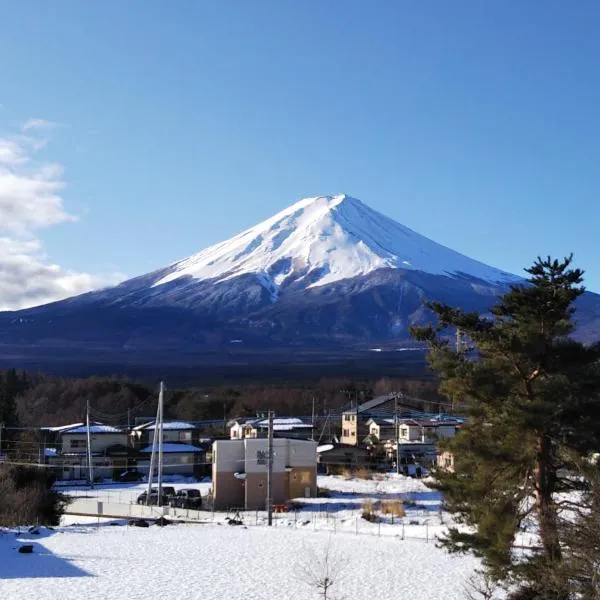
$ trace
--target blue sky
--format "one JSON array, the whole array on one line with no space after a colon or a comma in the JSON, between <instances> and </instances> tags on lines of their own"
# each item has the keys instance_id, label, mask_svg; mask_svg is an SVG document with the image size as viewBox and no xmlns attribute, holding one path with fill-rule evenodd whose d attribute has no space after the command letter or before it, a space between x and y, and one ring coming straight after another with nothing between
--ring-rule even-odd
<instances>
[{"instance_id":1,"label":"blue sky","mask_svg":"<svg viewBox=\"0 0 600 600\"><path fill-rule=\"evenodd\" d=\"M518 273L538 255L574 253L578 264L587 270L587 288L600 292L599 240L600 78L600 3L535 1L525 3L360 1L116 1L91 2L31 0L4 4L0 21L0 169L4 142L5 166L24 181L44 179L43 205L28 203L38 221L21 206L21 222L5 226L22 194L0 188L0 248L14 265L41 274L36 289L27 289L22 275L4 286L4 306L16 306L139 274L184 257L260 221L304 196L345 192L432 239L499 268Z\"/></svg>"}]
</instances>

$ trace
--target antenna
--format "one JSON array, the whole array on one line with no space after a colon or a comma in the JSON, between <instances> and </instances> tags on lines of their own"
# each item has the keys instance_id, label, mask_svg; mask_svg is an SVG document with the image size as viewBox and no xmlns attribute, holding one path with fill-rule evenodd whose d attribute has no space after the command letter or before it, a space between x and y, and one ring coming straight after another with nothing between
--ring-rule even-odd
<instances>
[{"instance_id":1,"label":"antenna","mask_svg":"<svg viewBox=\"0 0 600 600\"><path fill-rule=\"evenodd\" d=\"M89 396L86 402L86 417L87 449L88 471L88 477L90 486L93 486L94 477L93 476L93 468L91 446L90 418L90 407Z\"/></svg>"}]
</instances>

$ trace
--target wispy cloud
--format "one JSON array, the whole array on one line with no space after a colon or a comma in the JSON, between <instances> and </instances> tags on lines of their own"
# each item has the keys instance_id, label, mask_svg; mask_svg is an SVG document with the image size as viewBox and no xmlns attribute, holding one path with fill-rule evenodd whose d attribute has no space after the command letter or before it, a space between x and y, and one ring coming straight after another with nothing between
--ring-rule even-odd
<instances>
[{"instance_id":1,"label":"wispy cloud","mask_svg":"<svg viewBox=\"0 0 600 600\"><path fill-rule=\"evenodd\" d=\"M36 153L47 144L47 138L39 137L41 131L49 128L48 122L41 119L31 119L20 128L31 133L0 137L0 310L23 308L55 300L116 283L125 277L120 273L110 273L106 275L95 275L67 270L49 261L37 231L62 223L76 221L77 217L66 210L61 193L65 187L62 164L37 160Z\"/></svg>"},{"instance_id":2,"label":"wispy cloud","mask_svg":"<svg viewBox=\"0 0 600 600\"><path fill-rule=\"evenodd\" d=\"M25 132L33 130L46 130L55 128L59 126L59 123L56 122L38 118L30 118L22 125L21 129Z\"/></svg>"}]
</instances>

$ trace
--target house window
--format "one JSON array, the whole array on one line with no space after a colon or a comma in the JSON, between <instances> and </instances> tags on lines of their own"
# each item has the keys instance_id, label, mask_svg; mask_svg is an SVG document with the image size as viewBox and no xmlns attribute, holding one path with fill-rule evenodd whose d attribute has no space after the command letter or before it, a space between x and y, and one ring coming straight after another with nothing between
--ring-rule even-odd
<instances>
[{"instance_id":1,"label":"house window","mask_svg":"<svg viewBox=\"0 0 600 600\"><path fill-rule=\"evenodd\" d=\"M452 466L452 461L451 457L445 457L444 462L445 467L448 468Z\"/></svg>"},{"instance_id":2,"label":"house window","mask_svg":"<svg viewBox=\"0 0 600 600\"><path fill-rule=\"evenodd\" d=\"M405 438L408 437L408 429L403 427L403 428L400 429L400 435Z\"/></svg>"},{"instance_id":3,"label":"house window","mask_svg":"<svg viewBox=\"0 0 600 600\"><path fill-rule=\"evenodd\" d=\"M343 436L345 437L349 437L350 433L348 429L344 429L343 432Z\"/></svg>"},{"instance_id":4,"label":"house window","mask_svg":"<svg viewBox=\"0 0 600 600\"><path fill-rule=\"evenodd\" d=\"M74 439L70 440L70 448L73 449L77 449L86 448L87 442L86 444L86 440L77 439Z\"/></svg>"}]
</instances>

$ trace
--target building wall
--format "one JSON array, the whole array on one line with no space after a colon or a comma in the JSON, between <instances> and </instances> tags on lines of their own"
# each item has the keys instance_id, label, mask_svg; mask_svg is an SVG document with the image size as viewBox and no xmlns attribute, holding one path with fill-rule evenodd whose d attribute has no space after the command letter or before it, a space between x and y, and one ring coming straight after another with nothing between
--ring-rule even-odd
<instances>
[{"instance_id":1,"label":"building wall","mask_svg":"<svg viewBox=\"0 0 600 600\"><path fill-rule=\"evenodd\" d=\"M126 433L105 433L101 434L91 434L91 448L92 452L102 452L110 446L119 444L127 447L128 441ZM62 453L85 451L87 448L87 433L75 434L66 433L62 435Z\"/></svg>"},{"instance_id":2,"label":"building wall","mask_svg":"<svg viewBox=\"0 0 600 600\"><path fill-rule=\"evenodd\" d=\"M196 453L189 452L185 453L163 453L163 473L170 475L185 475L192 476L196 471L196 464L202 460L202 453ZM138 459L138 468L145 473L149 472L150 460L150 454L148 457L143 459ZM155 458L154 475L157 476L158 463L158 457Z\"/></svg>"},{"instance_id":3,"label":"building wall","mask_svg":"<svg viewBox=\"0 0 600 600\"><path fill-rule=\"evenodd\" d=\"M341 443L351 445L359 445L360 436L360 429L362 423L362 429L366 431L367 430L366 423L360 419L360 417L355 413L342 413L342 428Z\"/></svg>"},{"instance_id":4,"label":"building wall","mask_svg":"<svg viewBox=\"0 0 600 600\"><path fill-rule=\"evenodd\" d=\"M56 476L60 480L89 480L87 456L82 455L80 456L72 456L64 457L60 456L50 457L48 460L48 464L53 466ZM92 457L93 471L94 478L112 478L114 467L112 459L100 457Z\"/></svg>"},{"instance_id":5,"label":"building wall","mask_svg":"<svg viewBox=\"0 0 600 600\"><path fill-rule=\"evenodd\" d=\"M183 430L172 430L163 430L163 443L184 443L191 444L193 437L193 430L189 429ZM148 444L150 445L154 442L155 430L151 429L153 430L148 430Z\"/></svg>"},{"instance_id":6,"label":"building wall","mask_svg":"<svg viewBox=\"0 0 600 600\"><path fill-rule=\"evenodd\" d=\"M263 438L255 439L218 441L213 444L213 501L216 508L244 507L248 509L262 509L266 508L268 459L268 440ZM293 497L309 495L316 496L316 442L280 438L273 440L273 470L272 487L274 504L283 504ZM244 480L235 477L235 473L246 475Z\"/></svg>"},{"instance_id":7,"label":"building wall","mask_svg":"<svg viewBox=\"0 0 600 600\"><path fill-rule=\"evenodd\" d=\"M453 453L446 451L440 453L437 457L437 464L438 468L451 472L455 471L454 470L454 457Z\"/></svg>"}]
</instances>

